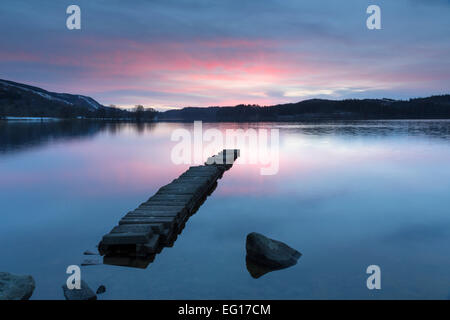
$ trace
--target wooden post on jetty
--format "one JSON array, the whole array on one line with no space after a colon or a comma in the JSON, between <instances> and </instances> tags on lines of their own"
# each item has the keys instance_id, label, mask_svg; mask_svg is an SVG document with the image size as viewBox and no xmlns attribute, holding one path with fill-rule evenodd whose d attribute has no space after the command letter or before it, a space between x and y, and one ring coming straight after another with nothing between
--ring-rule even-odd
<instances>
[{"instance_id":1,"label":"wooden post on jetty","mask_svg":"<svg viewBox=\"0 0 450 320\"><path fill-rule=\"evenodd\" d=\"M138 257L143 257L157 253L163 246L170 245L171 239L179 233L190 215L194 213L208 195L215 187L218 179L220 179L225 171L231 168L234 162L239 156L239 149L225 149L218 154L209 158L204 165L191 167L176 179L161 188L149 199L134 210L126 214L108 234L104 235L98 247L101 255L132 255Z\"/></svg>"}]
</instances>

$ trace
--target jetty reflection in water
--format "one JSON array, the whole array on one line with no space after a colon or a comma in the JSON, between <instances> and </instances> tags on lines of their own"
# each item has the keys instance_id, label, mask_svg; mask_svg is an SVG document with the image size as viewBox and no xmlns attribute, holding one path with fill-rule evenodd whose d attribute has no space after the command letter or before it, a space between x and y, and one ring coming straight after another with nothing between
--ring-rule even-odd
<instances>
[{"instance_id":1,"label":"jetty reflection in water","mask_svg":"<svg viewBox=\"0 0 450 320\"><path fill-rule=\"evenodd\" d=\"M135 246L130 246L129 251L125 252L122 248L120 254L106 254L103 258L103 263L109 265L113 265L127 267L146 269L148 265L154 261L156 256L166 247L172 247L185 227L190 217L195 214L204 202L206 201L207 197L213 193L217 186L217 182L215 182L205 197L203 197L199 204L193 209L191 214L185 219L181 225L173 224L173 229L169 233L171 235L168 241L159 243L156 254L150 254L145 256L137 255Z\"/></svg>"}]
</instances>

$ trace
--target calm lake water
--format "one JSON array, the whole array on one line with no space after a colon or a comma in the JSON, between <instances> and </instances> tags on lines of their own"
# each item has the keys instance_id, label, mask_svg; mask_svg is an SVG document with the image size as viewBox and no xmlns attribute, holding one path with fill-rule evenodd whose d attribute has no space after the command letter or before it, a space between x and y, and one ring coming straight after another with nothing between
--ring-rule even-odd
<instances>
[{"instance_id":1,"label":"calm lake water","mask_svg":"<svg viewBox=\"0 0 450 320\"><path fill-rule=\"evenodd\" d=\"M146 269L101 265L82 267L82 277L94 290L103 283L107 290L99 299L449 299L450 292L450 121L360 121L356 122L323 123L203 124L203 128L280 129L279 172L274 175L261 175L259 164L237 164L223 175L215 191L189 220L173 247L164 249ZM67 279L66 268L93 256L82 256L85 250L94 250L103 235L111 230L125 213L133 209L189 167L171 162L171 150L177 144L170 139L176 128L193 129L193 124L163 123L141 125L70 122L3 122L0 129L0 271L33 275L37 287L31 299L64 299L61 287ZM245 266L245 238L249 232L258 232L294 247L303 254L295 266L266 274L258 279L252 278ZM374 264L380 266L382 290L369 291L366 286L366 267Z\"/></svg>"}]
</instances>

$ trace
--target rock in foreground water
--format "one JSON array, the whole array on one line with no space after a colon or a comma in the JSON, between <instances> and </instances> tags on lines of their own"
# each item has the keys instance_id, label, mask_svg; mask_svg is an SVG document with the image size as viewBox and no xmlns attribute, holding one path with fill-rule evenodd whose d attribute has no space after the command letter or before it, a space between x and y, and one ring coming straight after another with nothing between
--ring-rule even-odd
<instances>
[{"instance_id":1,"label":"rock in foreground water","mask_svg":"<svg viewBox=\"0 0 450 320\"><path fill-rule=\"evenodd\" d=\"M98 294L102 294L106 292L106 287L104 285L100 285L97 290L96 293Z\"/></svg>"},{"instance_id":2,"label":"rock in foreground water","mask_svg":"<svg viewBox=\"0 0 450 320\"><path fill-rule=\"evenodd\" d=\"M63 289L64 295L67 300L96 300L97 298L96 294L91 290L85 281L81 280L81 288L79 289L69 289L66 284L63 285Z\"/></svg>"},{"instance_id":3,"label":"rock in foreground water","mask_svg":"<svg viewBox=\"0 0 450 320\"><path fill-rule=\"evenodd\" d=\"M285 268L296 264L298 259L301 255L301 253L285 244L282 242L268 238L258 233L253 232L247 235L246 244L247 258L253 262L260 265L278 269L281 268Z\"/></svg>"},{"instance_id":4,"label":"rock in foreground water","mask_svg":"<svg viewBox=\"0 0 450 320\"><path fill-rule=\"evenodd\" d=\"M30 298L35 288L35 282L32 276L26 275L15 275L5 272L0 272L0 300L26 300Z\"/></svg>"},{"instance_id":5,"label":"rock in foreground water","mask_svg":"<svg viewBox=\"0 0 450 320\"><path fill-rule=\"evenodd\" d=\"M277 270L279 270L282 268L274 268L263 265L256 263L247 256L246 259L246 264L247 270L252 277L256 279L260 278L262 276L267 273Z\"/></svg>"}]
</instances>

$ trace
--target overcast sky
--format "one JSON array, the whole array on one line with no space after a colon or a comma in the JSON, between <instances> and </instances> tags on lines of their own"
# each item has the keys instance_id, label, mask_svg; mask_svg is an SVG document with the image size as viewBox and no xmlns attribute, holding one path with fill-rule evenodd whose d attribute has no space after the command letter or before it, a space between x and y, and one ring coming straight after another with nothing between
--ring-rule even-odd
<instances>
[{"instance_id":1,"label":"overcast sky","mask_svg":"<svg viewBox=\"0 0 450 320\"><path fill-rule=\"evenodd\" d=\"M1 0L0 7L0 78L35 85L51 91L77 93L90 96L102 103L124 106L139 104L161 108L191 106L234 105L240 103L257 103L263 105L298 101L316 97L333 99L370 97L405 98L450 93L450 0L397 0L393 1L335 0L302 1L298 0L233 0L81 1L29 1ZM368 30L366 26L366 9L371 3L381 6L382 30ZM66 7L75 3L81 7L81 30L67 30L66 25Z\"/></svg>"}]
</instances>

